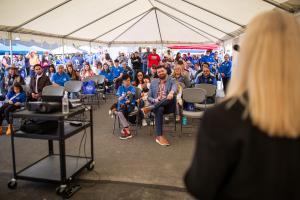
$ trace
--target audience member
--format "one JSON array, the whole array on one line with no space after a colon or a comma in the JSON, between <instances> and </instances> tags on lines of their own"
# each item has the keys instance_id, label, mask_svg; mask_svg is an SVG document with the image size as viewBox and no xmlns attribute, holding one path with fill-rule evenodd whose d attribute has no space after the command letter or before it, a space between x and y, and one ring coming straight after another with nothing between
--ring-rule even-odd
<instances>
[{"instance_id":1,"label":"audience member","mask_svg":"<svg viewBox=\"0 0 300 200\"><path fill-rule=\"evenodd\" d=\"M29 86L30 88L28 96L28 101L39 101L42 96L42 91L45 86L51 85L51 82L48 76L45 75L45 73L43 73L43 69L40 64L36 64L34 67L35 72L35 76L30 79L30 83Z\"/></svg>"},{"instance_id":2,"label":"audience member","mask_svg":"<svg viewBox=\"0 0 300 200\"><path fill-rule=\"evenodd\" d=\"M1 136L3 132L2 128L2 124L4 119L7 121L8 125L7 132L6 130L6 135L10 135L11 133L11 129L12 123L10 119L10 113L20 108L26 101L26 95L21 84L19 82L15 82L13 86L8 93L7 93L5 102L0 108L0 134Z\"/></svg>"},{"instance_id":3,"label":"audience member","mask_svg":"<svg viewBox=\"0 0 300 200\"><path fill-rule=\"evenodd\" d=\"M64 67L63 65L59 65L57 68L57 72L52 76L52 81L53 85L60 86L64 86L64 83L70 80L70 79L69 75L65 72L64 71Z\"/></svg>"},{"instance_id":4,"label":"audience member","mask_svg":"<svg viewBox=\"0 0 300 200\"><path fill-rule=\"evenodd\" d=\"M132 135L130 131L128 120L128 115L134 108L136 103L135 100L135 87L132 86L130 77L127 73L122 76L122 80L123 84L119 87L117 92L116 94L118 98L118 101L117 110L115 113L118 117L123 128L121 131L121 134L120 139L128 139L132 137Z\"/></svg>"},{"instance_id":5,"label":"audience member","mask_svg":"<svg viewBox=\"0 0 300 200\"><path fill-rule=\"evenodd\" d=\"M174 98L176 94L177 88L175 80L168 76L165 68L161 65L157 67L157 73L159 78L153 79L150 86L150 90L148 96L148 100L152 105L148 107L143 107L142 111L145 115L151 111L155 114L156 136L156 142L161 145L166 146L170 145L170 144L163 134L163 115L169 113L174 113L176 108L176 102Z\"/></svg>"}]
</instances>

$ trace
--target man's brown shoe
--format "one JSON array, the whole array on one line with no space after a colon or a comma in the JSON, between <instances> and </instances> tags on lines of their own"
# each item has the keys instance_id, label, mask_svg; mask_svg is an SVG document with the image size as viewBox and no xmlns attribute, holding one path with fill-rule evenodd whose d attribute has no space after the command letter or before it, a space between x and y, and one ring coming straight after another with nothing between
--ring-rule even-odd
<instances>
[{"instance_id":1,"label":"man's brown shoe","mask_svg":"<svg viewBox=\"0 0 300 200\"><path fill-rule=\"evenodd\" d=\"M150 113L151 110L150 107L145 107L141 109L141 110L143 114L144 115L148 115L146 114Z\"/></svg>"},{"instance_id":2,"label":"man's brown shoe","mask_svg":"<svg viewBox=\"0 0 300 200\"><path fill-rule=\"evenodd\" d=\"M170 144L167 139L163 136L159 136L157 137L156 138L156 142L161 145L164 146L169 146Z\"/></svg>"}]
</instances>

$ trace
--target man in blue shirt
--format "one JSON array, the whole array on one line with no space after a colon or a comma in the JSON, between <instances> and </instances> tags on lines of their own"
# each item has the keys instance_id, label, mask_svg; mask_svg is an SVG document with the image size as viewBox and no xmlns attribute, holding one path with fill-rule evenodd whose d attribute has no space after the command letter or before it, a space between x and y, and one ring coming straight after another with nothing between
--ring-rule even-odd
<instances>
[{"instance_id":1,"label":"man in blue shirt","mask_svg":"<svg viewBox=\"0 0 300 200\"><path fill-rule=\"evenodd\" d=\"M217 87L217 81L215 77L211 72L210 74L210 68L205 65L203 65L203 69L201 73L199 74L198 75L196 78L195 84L199 84L203 83L216 85Z\"/></svg>"},{"instance_id":2,"label":"man in blue shirt","mask_svg":"<svg viewBox=\"0 0 300 200\"><path fill-rule=\"evenodd\" d=\"M128 67L126 62L122 62L121 65L123 69L122 71L123 75L126 74L128 74L132 80L133 78L133 70L129 67Z\"/></svg>"},{"instance_id":3,"label":"man in blue shirt","mask_svg":"<svg viewBox=\"0 0 300 200\"><path fill-rule=\"evenodd\" d=\"M200 60L201 64L205 62L209 64L210 71L213 72L213 66L215 63L215 62L214 58L212 54L212 50L207 50L206 53L207 54L203 56Z\"/></svg>"},{"instance_id":4,"label":"man in blue shirt","mask_svg":"<svg viewBox=\"0 0 300 200\"><path fill-rule=\"evenodd\" d=\"M221 75L223 83L224 90L226 93L227 87L227 85L229 81L231 78L231 72L232 64L230 60L229 59L229 55L227 54L225 54L224 59L225 61L221 64L219 68L219 72Z\"/></svg>"},{"instance_id":5,"label":"man in blue shirt","mask_svg":"<svg viewBox=\"0 0 300 200\"><path fill-rule=\"evenodd\" d=\"M52 80L51 80L54 86L55 85L64 86L64 83L70 80L70 78L68 74L64 72L64 67L63 65L59 65L57 69L57 72L52 76Z\"/></svg>"},{"instance_id":6,"label":"man in blue shirt","mask_svg":"<svg viewBox=\"0 0 300 200\"><path fill-rule=\"evenodd\" d=\"M80 55L80 53L76 53L76 55L72 58L72 62L75 70L79 71L81 70L83 66L84 60Z\"/></svg>"},{"instance_id":7,"label":"man in blue shirt","mask_svg":"<svg viewBox=\"0 0 300 200\"><path fill-rule=\"evenodd\" d=\"M118 89L118 88L121 84L122 77L123 75L123 71L124 71L123 67L120 66L119 61L117 58L114 62L114 66L111 67L111 70L113 74L115 84L115 88Z\"/></svg>"}]
</instances>

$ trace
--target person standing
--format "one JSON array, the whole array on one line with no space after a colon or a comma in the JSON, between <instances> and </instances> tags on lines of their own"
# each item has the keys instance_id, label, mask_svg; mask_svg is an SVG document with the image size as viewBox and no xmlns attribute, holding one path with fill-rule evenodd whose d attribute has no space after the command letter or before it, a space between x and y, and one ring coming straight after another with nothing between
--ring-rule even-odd
<instances>
[{"instance_id":1,"label":"person standing","mask_svg":"<svg viewBox=\"0 0 300 200\"><path fill-rule=\"evenodd\" d=\"M227 89L227 86L229 81L231 77L231 72L232 64L230 60L229 59L229 55L227 54L225 54L224 59L225 61L221 64L219 68L219 72L221 76L223 83L223 85L225 93L226 93Z\"/></svg>"},{"instance_id":2,"label":"person standing","mask_svg":"<svg viewBox=\"0 0 300 200\"><path fill-rule=\"evenodd\" d=\"M188 192L198 199L210 200L223 199L248 200L300 200L300 187L300 159L299 155L300 149L300 69L299 65L300 61L300 28L295 16L279 10L271 10L256 17L248 24L241 45L237 66L233 68L232 78L229 84L228 92L225 101L206 111L203 116L197 139L194 157L184 179Z\"/></svg>"},{"instance_id":3,"label":"person standing","mask_svg":"<svg viewBox=\"0 0 300 200\"><path fill-rule=\"evenodd\" d=\"M148 59L148 57L151 52L150 53L150 48L148 47L147 46L146 51L142 56L143 69L142 67L142 69L145 75L147 73Z\"/></svg>"},{"instance_id":4,"label":"person standing","mask_svg":"<svg viewBox=\"0 0 300 200\"><path fill-rule=\"evenodd\" d=\"M131 60L133 72L133 81L135 78L135 76L138 70L139 72L141 69L141 57L140 59L139 54L137 51L133 54L133 58L132 56Z\"/></svg>"},{"instance_id":5,"label":"person standing","mask_svg":"<svg viewBox=\"0 0 300 200\"><path fill-rule=\"evenodd\" d=\"M153 48L152 53L151 52L148 56L148 74L150 75L152 73L151 70L152 66L154 65L158 66L160 62L160 57L156 52L156 48Z\"/></svg>"},{"instance_id":6,"label":"person standing","mask_svg":"<svg viewBox=\"0 0 300 200\"><path fill-rule=\"evenodd\" d=\"M34 65L39 64L40 64L40 63L37 53L34 51L30 51L26 56L27 59L29 59L30 71L30 77L33 77L35 74L33 67Z\"/></svg>"}]
</instances>

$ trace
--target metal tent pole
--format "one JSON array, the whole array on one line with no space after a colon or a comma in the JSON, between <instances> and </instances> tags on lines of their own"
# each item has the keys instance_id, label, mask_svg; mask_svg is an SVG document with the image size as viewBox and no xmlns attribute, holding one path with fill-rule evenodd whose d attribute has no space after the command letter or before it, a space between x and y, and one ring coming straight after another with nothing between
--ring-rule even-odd
<instances>
[{"instance_id":1,"label":"metal tent pole","mask_svg":"<svg viewBox=\"0 0 300 200\"><path fill-rule=\"evenodd\" d=\"M13 33L9 32L9 47L10 51L11 63L12 65L13 57L12 44L12 34Z\"/></svg>"}]
</instances>

